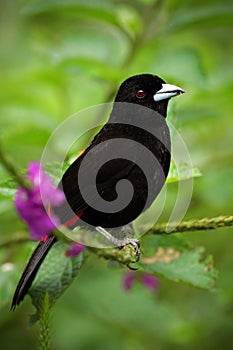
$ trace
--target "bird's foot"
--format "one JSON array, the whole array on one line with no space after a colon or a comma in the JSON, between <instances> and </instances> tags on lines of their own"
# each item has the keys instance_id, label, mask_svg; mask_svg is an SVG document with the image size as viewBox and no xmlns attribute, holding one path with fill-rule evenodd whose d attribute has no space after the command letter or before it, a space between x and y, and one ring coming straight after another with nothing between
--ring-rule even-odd
<instances>
[{"instance_id":1,"label":"bird's foot","mask_svg":"<svg viewBox=\"0 0 233 350\"><path fill-rule=\"evenodd\" d=\"M124 243L120 245L117 246L121 249L123 248L127 245L131 245L134 249L136 257L136 262L138 262L139 261L141 252L140 251L140 241L137 239L130 238L126 238L120 241Z\"/></svg>"},{"instance_id":2,"label":"bird's foot","mask_svg":"<svg viewBox=\"0 0 233 350\"><path fill-rule=\"evenodd\" d=\"M126 237L122 239L119 239L114 236L106 230L100 226L97 226L96 229L100 234L104 236L107 240L115 246L116 246L120 249L124 248L126 245L130 245L134 248L136 259L135 263L136 262L138 262L140 258L140 243L138 239L130 238ZM130 269L134 269L132 268L131 268L128 266Z\"/></svg>"}]
</instances>

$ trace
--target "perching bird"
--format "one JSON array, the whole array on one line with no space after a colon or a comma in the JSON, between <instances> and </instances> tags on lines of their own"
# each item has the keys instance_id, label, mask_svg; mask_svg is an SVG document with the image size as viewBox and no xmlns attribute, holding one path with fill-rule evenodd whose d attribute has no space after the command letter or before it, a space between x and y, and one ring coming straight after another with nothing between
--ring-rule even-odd
<instances>
[{"instance_id":1,"label":"perching bird","mask_svg":"<svg viewBox=\"0 0 233 350\"><path fill-rule=\"evenodd\" d=\"M52 209L59 218L61 223L71 229L78 225L97 228L100 233L104 233L108 229L120 228L132 222L153 203L165 182L170 167L170 135L166 120L168 102L170 98L184 92L181 88L167 83L157 76L150 74L141 74L129 78L122 83L117 93L109 119L82 154L70 166L64 174L58 186L64 192L66 200L61 206ZM23 299L30 287L42 262L50 249L56 241L56 236L49 235L46 240L40 242L31 257L18 283L13 299L11 308L14 309ZM114 236L112 241L117 242ZM130 244L130 238L126 241ZM114 202L116 206L111 207ZM103 200L105 205L103 209Z\"/></svg>"}]
</instances>

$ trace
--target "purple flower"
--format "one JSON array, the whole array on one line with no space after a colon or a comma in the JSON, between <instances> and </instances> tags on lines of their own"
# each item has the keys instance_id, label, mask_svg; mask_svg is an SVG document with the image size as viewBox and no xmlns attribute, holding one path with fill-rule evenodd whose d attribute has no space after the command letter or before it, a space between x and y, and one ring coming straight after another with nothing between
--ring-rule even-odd
<instances>
[{"instance_id":1,"label":"purple flower","mask_svg":"<svg viewBox=\"0 0 233 350\"><path fill-rule=\"evenodd\" d=\"M144 285L144 286L153 291L158 289L159 285L159 281L157 277L152 274L147 273L143 273L142 275L141 273L141 280Z\"/></svg>"},{"instance_id":2,"label":"purple flower","mask_svg":"<svg viewBox=\"0 0 233 350\"><path fill-rule=\"evenodd\" d=\"M129 290L133 288L132 287L135 281L135 273L131 272L127 272L129 273L125 273L123 277L123 286L125 290Z\"/></svg>"},{"instance_id":3,"label":"purple flower","mask_svg":"<svg viewBox=\"0 0 233 350\"><path fill-rule=\"evenodd\" d=\"M53 214L48 215L45 209L51 205L56 206L60 205L65 199L63 192L56 188L54 186L50 178L45 173L41 167L40 162L31 162L28 167L28 171L27 176L32 184L32 188L28 190L23 188L19 188L16 195L15 202L15 206L20 216L25 222L28 226L31 232L32 239L41 239L48 234L55 228L60 224L59 219Z\"/></svg>"},{"instance_id":4,"label":"purple flower","mask_svg":"<svg viewBox=\"0 0 233 350\"><path fill-rule=\"evenodd\" d=\"M130 272L125 273L123 277L123 288L127 291L132 289L134 283L137 281L142 284L148 289L152 291L154 291L158 289L159 287L159 281L157 277L152 274L145 273L139 272L134 272L130 271Z\"/></svg>"},{"instance_id":5,"label":"purple flower","mask_svg":"<svg viewBox=\"0 0 233 350\"><path fill-rule=\"evenodd\" d=\"M66 256L71 257L75 257L81 253L85 248L85 246L79 243L72 243L71 247L70 248L66 250Z\"/></svg>"}]
</instances>

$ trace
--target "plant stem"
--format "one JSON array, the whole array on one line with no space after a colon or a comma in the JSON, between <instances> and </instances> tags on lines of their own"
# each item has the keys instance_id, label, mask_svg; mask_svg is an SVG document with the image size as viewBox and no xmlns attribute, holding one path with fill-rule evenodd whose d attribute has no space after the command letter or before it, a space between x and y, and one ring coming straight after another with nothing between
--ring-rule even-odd
<instances>
[{"instance_id":1,"label":"plant stem","mask_svg":"<svg viewBox=\"0 0 233 350\"><path fill-rule=\"evenodd\" d=\"M172 234L180 232L186 232L206 230L212 230L223 227L228 227L233 226L233 216L219 216L219 217L196 219L188 221L181 222L172 232L167 233L166 231L167 223L163 223L154 225L146 234ZM123 264L128 265L130 262L133 263L135 262L135 255L131 247L127 248L126 246L123 250L121 250L114 248L103 249L95 248L89 248L89 250L93 252L100 257L111 260L117 261Z\"/></svg>"},{"instance_id":2,"label":"plant stem","mask_svg":"<svg viewBox=\"0 0 233 350\"><path fill-rule=\"evenodd\" d=\"M40 316L39 323L40 331L39 336L39 340L40 344L39 349L42 350L49 350L50 348L50 310L49 295L50 294L46 293L42 302L41 303L39 313L39 318Z\"/></svg>"},{"instance_id":3,"label":"plant stem","mask_svg":"<svg viewBox=\"0 0 233 350\"><path fill-rule=\"evenodd\" d=\"M20 175L18 170L15 166L13 162L11 160L6 154L4 150L1 141L0 143L0 162L10 175L12 175L15 180L18 184L19 186L24 188L27 190L31 189L31 185L29 181L27 181L24 177Z\"/></svg>"},{"instance_id":4,"label":"plant stem","mask_svg":"<svg viewBox=\"0 0 233 350\"><path fill-rule=\"evenodd\" d=\"M0 249L11 246L12 245L22 244L23 243L30 242L32 241L27 233L21 235L15 234L15 238L13 235L11 238L4 241L0 243Z\"/></svg>"},{"instance_id":5,"label":"plant stem","mask_svg":"<svg viewBox=\"0 0 233 350\"><path fill-rule=\"evenodd\" d=\"M155 17L156 16L154 15L159 13L159 9L161 5L162 1L160 0L156 0L149 6L147 6L143 14L142 15L143 23L143 27L140 33L139 32L132 43L131 48L120 68L121 71L127 71L130 66L132 62L141 48L143 46L147 39L147 37L150 32L150 28L153 21Z\"/></svg>"},{"instance_id":6,"label":"plant stem","mask_svg":"<svg viewBox=\"0 0 233 350\"><path fill-rule=\"evenodd\" d=\"M88 250L92 252L98 256L107 260L115 261L122 264L127 265L131 263L135 263L136 261L135 252L132 246L131 245L127 245L122 249L120 249L116 247L112 248L100 248L88 247Z\"/></svg>"},{"instance_id":7,"label":"plant stem","mask_svg":"<svg viewBox=\"0 0 233 350\"><path fill-rule=\"evenodd\" d=\"M182 222L176 226L172 232L167 233L166 231L167 223L163 223L155 224L146 234L170 234L186 232L213 230L218 228L229 227L233 227L233 216L228 216L222 216L210 218L196 219ZM88 247L89 250L95 254L106 259L113 260L117 261L124 264L136 261L132 247L126 247L120 251L118 248L108 248L102 249L98 248ZM23 234L22 237L18 235L0 244L0 248L15 244L25 243L25 241L31 240Z\"/></svg>"},{"instance_id":8,"label":"plant stem","mask_svg":"<svg viewBox=\"0 0 233 350\"><path fill-rule=\"evenodd\" d=\"M147 6L142 16L143 22L143 27L141 31L132 41L129 51L124 60L121 64L119 68L119 71L124 73L124 72L128 70L132 62L136 56L138 52L145 42L150 31L150 26L153 20L156 13L159 13L159 9L163 1L159 0L155 0L150 6ZM118 82L117 82L110 85L108 91L107 89L106 95L102 102L103 104L108 103L114 98L118 86ZM100 117L101 113L100 116L98 113L98 117Z\"/></svg>"},{"instance_id":9,"label":"plant stem","mask_svg":"<svg viewBox=\"0 0 233 350\"><path fill-rule=\"evenodd\" d=\"M178 232L187 232L194 231L207 230L211 230L216 229L222 227L226 227L233 226L233 216L217 216L219 217L207 218L190 220L188 221L184 221L177 225L169 234L177 233ZM168 234L166 231L167 225L166 223L160 223L162 224L157 224L152 227L148 232L148 234Z\"/></svg>"}]
</instances>

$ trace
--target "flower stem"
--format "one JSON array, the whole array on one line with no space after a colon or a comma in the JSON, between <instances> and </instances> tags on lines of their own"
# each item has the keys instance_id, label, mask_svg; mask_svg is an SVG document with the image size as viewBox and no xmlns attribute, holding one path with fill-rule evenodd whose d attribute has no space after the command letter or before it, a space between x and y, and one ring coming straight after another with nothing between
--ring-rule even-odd
<instances>
[{"instance_id":1,"label":"flower stem","mask_svg":"<svg viewBox=\"0 0 233 350\"><path fill-rule=\"evenodd\" d=\"M184 221L179 224L170 232L168 233L172 234L178 232L188 232L192 231L211 230L216 229L222 227L226 227L233 226L233 216L217 216L219 217L207 218L199 219L195 219L187 221ZM155 224L148 232L148 234L169 234L166 232L167 224L168 223L162 223L158 224Z\"/></svg>"},{"instance_id":2,"label":"flower stem","mask_svg":"<svg viewBox=\"0 0 233 350\"><path fill-rule=\"evenodd\" d=\"M50 308L49 295L50 294L46 293L43 300L42 300L39 311L39 315L40 319L39 320L39 328L40 326L39 335L39 349L42 350L49 350L50 348L51 343L50 338Z\"/></svg>"},{"instance_id":3,"label":"flower stem","mask_svg":"<svg viewBox=\"0 0 233 350\"><path fill-rule=\"evenodd\" d=\"M18 184L19 186L24 188L27 190L31 189L31 185L29 181L26 180L23 176L19 174L18 170L15 166L11 159L7 156L3 148L1 141L0 142L0 162L2 165L7 171L14 179Z\"/></svg>"}]
</instances>

